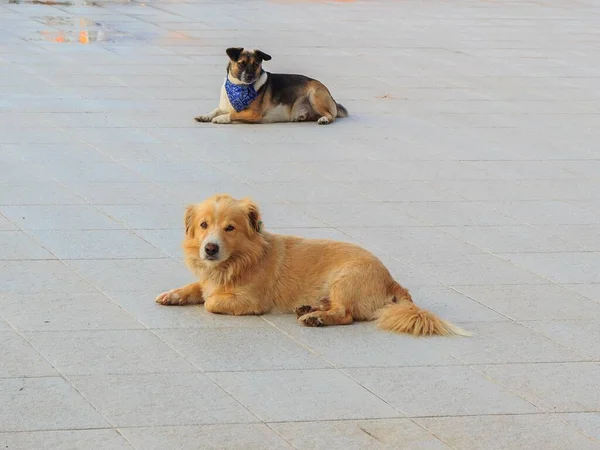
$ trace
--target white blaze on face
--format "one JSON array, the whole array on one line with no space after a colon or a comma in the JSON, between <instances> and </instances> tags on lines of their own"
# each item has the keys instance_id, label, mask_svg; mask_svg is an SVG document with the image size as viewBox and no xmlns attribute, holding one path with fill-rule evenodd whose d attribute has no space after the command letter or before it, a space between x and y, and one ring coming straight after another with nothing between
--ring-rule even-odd
<instances>
[{"instance_id":1,"label":"white blaze on face","mask_svg":"<svg viewBox=\"0 0 600 450\"><path fill-rule=\"evenodd\" d=\"M229 256L224 247L223 242L219 234L219 228L217 224L213 224L213 230L207 234L201 244L200 250L201 258L204 260L209 262L212 261L216 262L225 260ZM218 251L216 254L212 255L207 254L206 247L210 244L216 245L218 247ZM221 204L217 201L214 205L214 217L218 217L218 215Z\"/></svg>"},{"instance_id":2,"label":"white blaze on face","mask_svg":"<svg viewBox=\"0 0 600 450\"><path fill-rule=\"evenodd\" d=\"M203 260L214 261L219 261L223 260L225 255L223 243L219 236L215 233L209 233L202 242L200 252ZM216 245L219 249L217 253L213 255L208 255L206 251L206 247L210 244ZM211 257L213 259L207 259Z\"/></svg>"}]
</instances>

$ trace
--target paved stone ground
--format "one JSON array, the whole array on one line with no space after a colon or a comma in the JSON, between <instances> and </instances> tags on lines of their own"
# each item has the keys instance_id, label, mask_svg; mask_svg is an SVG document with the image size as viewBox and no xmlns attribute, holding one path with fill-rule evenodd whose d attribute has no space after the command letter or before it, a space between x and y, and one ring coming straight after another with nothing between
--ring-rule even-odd
<instances>
[{"instance_id":1,"label":"paved stone ground","mask_svg":"<svg viewBox=\"0 0 600 450\"><path fill-rule=\"evenodd\" d=\"M600 71L600 5L594 1L441 2L207 1L102 2L40 4L0 1L0 447L11 449L153 449L236 448L573 449L600 448ZM376 332L371 323L326 329L301 329L290 316L236 318L207 315L201 307L166 308L153 304L156 293L193 280L181 262L182 206L220 191L253 196L262 203L265 225L274 231L354 241L376 252L422 305L478 334L474 337L418 339ZM219 126L193 123L192 117L215 107L226 61L223 48L234 44L260 48L272 54L271 71L300 71L323 80L353 116L328 127L306 124Z\"/></svg>"}]
</instances>

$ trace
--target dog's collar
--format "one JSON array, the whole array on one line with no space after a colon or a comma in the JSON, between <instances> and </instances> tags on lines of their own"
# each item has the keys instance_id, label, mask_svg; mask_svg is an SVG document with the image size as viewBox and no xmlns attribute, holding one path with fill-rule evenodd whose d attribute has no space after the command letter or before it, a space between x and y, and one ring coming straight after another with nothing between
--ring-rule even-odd
<instances>
[{"instance_id":1,"label":"dog's collar","mask_svg":"<svg viewBox=\"0 0 600 450\"><path fill-rule=\"evenodd\" d=\"M257 92L254 87L254 84L234 84L226 77L225 84L225 89L230 103L237 112L247 109L257 96Z\"/></svg>"}]
</instances>

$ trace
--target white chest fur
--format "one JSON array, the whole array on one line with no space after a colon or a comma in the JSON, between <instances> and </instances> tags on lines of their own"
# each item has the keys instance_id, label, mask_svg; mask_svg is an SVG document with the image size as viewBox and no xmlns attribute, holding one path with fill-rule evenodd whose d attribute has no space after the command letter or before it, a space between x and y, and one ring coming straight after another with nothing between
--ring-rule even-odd
<instances>
[{"instance_id":1,"label":"white chest fur","mask_svg":"<svg viewBox=\"0 0 600 450\"><path fill-rule=\"evenodd\" d=\"M224 83L221 88L219 105L219 109L223 111L223 112L230 113L235 111L229 100L225 87L225 83Z\"/></svg>"}]
</instances>

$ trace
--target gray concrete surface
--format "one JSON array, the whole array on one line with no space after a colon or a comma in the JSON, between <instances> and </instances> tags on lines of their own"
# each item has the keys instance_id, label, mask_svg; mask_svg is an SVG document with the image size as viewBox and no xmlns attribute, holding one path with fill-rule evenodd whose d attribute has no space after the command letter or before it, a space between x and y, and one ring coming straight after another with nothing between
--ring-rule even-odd
<instances>
[{"instance_id":1,"label":"gray concrete surface","mask_svg":"<svg viewBox=\"0 0 600 450\"><path fill-rule=\"evenodd\" d=\"M552 0L503 2L457 1L163 1L1 1L0 9L0 447L11 449L279 449L600 449L600 3ZM236 318L207 315L201 307L166 308L154 304L155 294L193 279L181 262L183 205L220 191L252 196L262 204L265 226L274 231L357 242L375 252L422 305L478 334L471 339L417 339L375 331L371 323L325 329L301 329L290 315ZM238 45L261 49L273 55L268 70L306 73L325 82L352 116L327 127L305 124L220 126L194 123L192 117L215 107L225 64L224 47Z\"/></svg>"}]
</instances>

